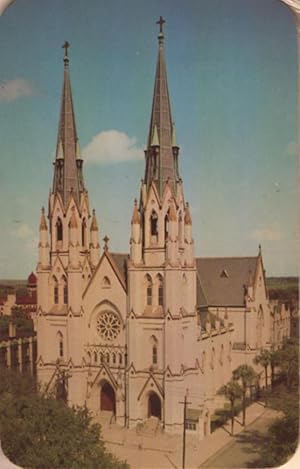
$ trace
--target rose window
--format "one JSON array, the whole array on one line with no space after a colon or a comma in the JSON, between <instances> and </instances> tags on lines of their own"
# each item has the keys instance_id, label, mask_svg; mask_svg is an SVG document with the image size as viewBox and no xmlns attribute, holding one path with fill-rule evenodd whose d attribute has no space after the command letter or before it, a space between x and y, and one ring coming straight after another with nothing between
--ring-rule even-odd
<instances>
[{"instance_id":1,"label":"rose window","mask_svg":"<svg viewBox=\"0 0 300 469\"><path fill-rule=\"evenodd\" d=\"M111 341L117 337L120 332L121 328L121 323L119 317L114 313L109 311L105 311L98 316L96 323L96 328L99 334L103 339Z\"/></svg>"}]
</instances>

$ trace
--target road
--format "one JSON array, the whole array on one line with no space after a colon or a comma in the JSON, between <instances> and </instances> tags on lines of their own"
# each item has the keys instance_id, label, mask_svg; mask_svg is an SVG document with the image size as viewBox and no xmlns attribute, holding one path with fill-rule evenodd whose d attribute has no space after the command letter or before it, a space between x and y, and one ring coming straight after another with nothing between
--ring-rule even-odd
<instances>
[{"instance_id":1,"label":"road","mask_svg":"<svg viewBox=\"0 0 300 469\"><path fill-rule=\"evenodd\" d=\"M258 448L259 450L259 445L267 431L268 426L274 419L274 411L268 408L262 416L250 425L249 425L245 431L235 437L234 438L234 442L207 460L201 467L212 468L238 468L257 467L255 462L259 457Z\"/></svg>"}]
</instances>

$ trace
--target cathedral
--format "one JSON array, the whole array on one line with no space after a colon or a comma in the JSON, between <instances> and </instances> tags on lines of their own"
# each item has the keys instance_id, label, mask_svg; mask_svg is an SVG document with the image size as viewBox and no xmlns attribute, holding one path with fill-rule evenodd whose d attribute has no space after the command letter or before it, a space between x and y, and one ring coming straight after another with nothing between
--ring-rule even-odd
<instances>
[{"instance_id":1,"label":"cathedral","mask_svg":"<svg viewBox=\"0 0 300 469\"><path fill-rule=\"evenodd\" d=\"M186 428L201 439L210 433L210 419L221 398L216 391L231 378L232 370L244 362L253 366L253 358L262 347L271 347L271 316L261 250L253 257L195 258L192 217L184 192L184 184L180 174L179 156L180 152L171 110L164 51L163 19L159 18L158 51L151 116L145 154L145 170L138 199L134 200L128 254L110 252L107 236L100 250L99 231L95 211L91 211L89 197L83 173L83 163L75 121L69 69L68 42L65 46L63 86L52 188L50 192L47 216L42 208L39 229L39 256L37 268L37 328L38 348L37 377L47 392L63 387L64 397L70 405L85 405L101 419L108 416L115 424L129 428L144 424L150 416L156 416L165 432L180 433L183 427L183 401L187 399Z\"/></svg>"}]
</instances>

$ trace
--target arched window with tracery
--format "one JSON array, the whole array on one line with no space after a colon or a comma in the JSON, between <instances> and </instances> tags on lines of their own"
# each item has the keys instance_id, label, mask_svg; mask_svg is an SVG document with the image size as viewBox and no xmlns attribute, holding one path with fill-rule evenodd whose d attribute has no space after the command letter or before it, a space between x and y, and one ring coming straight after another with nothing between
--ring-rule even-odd
<instances>
[{"instance_id":1,"label":"arched window with tracery","mask_svg":"<svg viewBox=\"0 0 300 469\"><path fill-rule=\"evenodd\" d=\"M160 274L157 276L158 292L158 304L159 306L163 306L164 302L164 293L163 282L163 278Z\"/></svg>"},{"instance_id":2,"label":"arched window with tracery","mask_svg":"<svg viewBox=\"0 0 300 469\"><path fill-rule=\"evenodd\" d=\"M153 365L157 365L158 361L157 349L157 345L155 343L152 348L152 363Z\"/></svg>"},{"instance_id":3,"label":"arched window with tracery","mask_svg":"<svg viewBox=\"0 0 300 469\"><path fill-rule=\"evenodd\" d=\"M152 305L152 297L153 285L151 277L148 273L146 276L146 301L147 305Z\"/></svg>"},{"instance_id":4,"label":"arched window with tracery","mask_svg":"<svg viewBox=\"0 0 300 469\"><path fill-rule=\"evenodd\" d=\"M63 239L63 227L62 222L60 218L57 219L56 228L56 240L58 241L62 241Z\"/></svg>"},{"instance_id":5,"label":"arched window with tracery","mask_svg":"<svg viewBox=\"0 0 300 469\"><path fill-rule=\"evenodd\" d=\"M63 335L60 331L57 333L58 343L58 354L59 358L63 358L64 354L64 346L63 339Z\"/></svg>"}]
</instances>

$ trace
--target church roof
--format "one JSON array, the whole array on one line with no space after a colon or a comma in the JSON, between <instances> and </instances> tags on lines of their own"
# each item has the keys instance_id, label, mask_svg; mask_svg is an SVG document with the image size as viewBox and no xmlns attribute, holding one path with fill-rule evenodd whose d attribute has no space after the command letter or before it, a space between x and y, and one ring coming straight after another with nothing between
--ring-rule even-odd
<instances>
[{"instance_id":1,"label":"church roof","mask_svg":"<svg viewBox=\"0 0 300 469\"><path fill-rule=\"evenodd\" d=\"M120 253L116 253L110 252L110 256L111 255L120 275L124 283L124 285L127 285L127 259L129 259L129 255L128 254Z\"/></svg>"},{"instance_id":2,"label":"church roof","mask_svg":"<svg viewBox=\"0 0 300 469\"><path fill-rule=\"evenodd\" d=\"M223 257L217 258L214 257L210 258L196 258L197 270L197 300L198 306L243 306L245 293L244 286L249 284L249 271L254 277L256 270L258 257Z\"/></svg>"}]
</instances>

